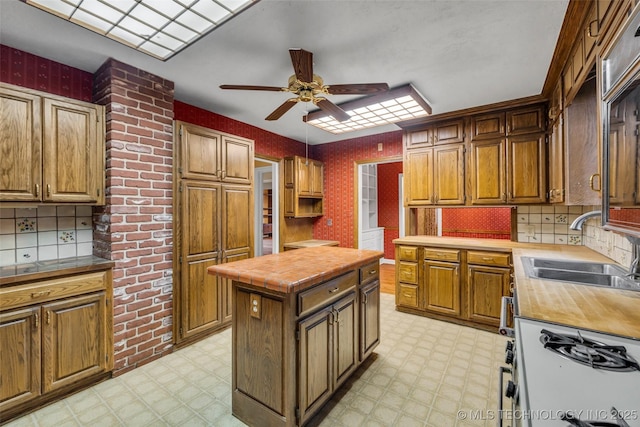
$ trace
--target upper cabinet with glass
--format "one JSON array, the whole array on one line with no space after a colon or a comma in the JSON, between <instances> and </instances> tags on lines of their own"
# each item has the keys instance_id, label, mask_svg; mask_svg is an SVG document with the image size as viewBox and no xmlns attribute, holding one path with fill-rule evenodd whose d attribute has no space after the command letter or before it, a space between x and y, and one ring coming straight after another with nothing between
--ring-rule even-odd
<instances>
[{"instance_id":1,"label":"upper cabinet with glass","mask_svg":"<svg viewBox=\"0 0 640 427\"><path fill-rule=\"evenodd\" d=\"M629 235L640 237L640 3L635 9L617 37L602 56L602 83L603 155L603 221L606 229L622 232Z\"/></svg>"}]
</instances>

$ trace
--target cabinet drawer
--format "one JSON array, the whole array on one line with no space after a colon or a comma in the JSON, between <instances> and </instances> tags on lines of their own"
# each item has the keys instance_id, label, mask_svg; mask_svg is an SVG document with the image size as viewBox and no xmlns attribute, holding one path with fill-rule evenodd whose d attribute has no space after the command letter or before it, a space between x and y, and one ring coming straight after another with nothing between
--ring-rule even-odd
<instances>
[{"instance_id":1,"label":"cabinet drawer","mask_svg":"<svg viewBox=\"0 0 640 427\"><path fill-rule=\"evenodd\" d=\"M401 282L409 283L413 284L417 284L418 276L418 263L405 262L401 261L398 266L398 280Z\"/></svg>"},{"instance_id":2,"label":"cabinet drawer","mask_svg":"<svg viewBox=\"0 0 640 427\"><path fill-rule=\"evenodd\" d=\"M360 268L359 271L360 283L363 284L373 280L379 277L379 273L380 265L378 260L376 262L366 265Z\"/></svg>"},{"instance_id":3,"label":"cabinet drawer","mask_svg":"<svg viewBox=\"0 0 640 427\"><path fill-rule=\"evenodd\" d=\"M396 305L414 308L418 308L418 297L417 286L412 285L398 284L396 299Z\"/></svg>"},{"instance_id":4,"label":"cabinet drawer","mask_svg":"<svg viewBox=\"0 0 640 427\"><path fill-rule=\"evenodd\" d=\"M2 310L44 302L67 297L106 289L106 281L107 271L93 273L61 278L53 280L36 282L20 285L8 287L0 289L0 310Z\"/></svg>"},{"instance_id":5,"label":"cabinet drawer","mask_svg":"<svg viewBox=\"0 0 640 427\"><path fill-rule=\"evenodd\" d=\"M417 261L418 259L418 247L408 246L399 246L398 249L398 255L400 260Z\"/></svg>"},{"instance_id":6,"label":"cabinet drawer","mask_svg":"<svg viewBox=\"0 0 640 427\"><path fill-rule=\"evenodd\" d=\"M507 266L507 267L511 265L510 258L510 254L504 253L489 252L473 251L468 251L467 260L468 264L491 265Z\"/></svg>"},{"instance_id":7,"label":"cabinet drawer","mask_svg":"<svg viewBox=\"0 0 640 427\"><path fill-rule=\"evenodd\" d=\"M433 248L424 248L424 259L429 259L449 261L460 261L460 250L443 249Z\"/></svg>"},{"instance_id":8,"label":"cabinet drawer","mask_svg":"<svg viewBox=\"0 0 640 427\"><path fill-rule=\"evenodd\" d=\"M355 289L358 282L358 272L354 270L343 275L304 291L298 294L298 315L306 314L317 308L321 307L335 301L346 293Z\"/></svg>"}]
</instances>

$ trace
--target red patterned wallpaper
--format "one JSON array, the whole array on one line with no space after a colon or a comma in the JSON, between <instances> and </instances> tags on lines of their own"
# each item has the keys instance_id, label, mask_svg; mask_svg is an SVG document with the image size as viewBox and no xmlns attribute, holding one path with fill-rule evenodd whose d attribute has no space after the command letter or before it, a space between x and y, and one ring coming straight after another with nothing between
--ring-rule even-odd
<instances>
[{"instance_id":1,"label":"red patterned wallpaper","mask_svg":"<svg viewBox=\"0 0 640 427\"><path fill-rule=\"evenodd\" d=\"M316 145L312 147L312 158L322 161L325 165L324 188L325 192L325 215L314 223L314 238L319 239L336 240L340 242L340 246L353 248L355 244L354 239L354 173L356 161L379 159L402 156L402 130L376 135L359 138L349 139L331 143ZM383 143L383 151L377 150L378 143ZM327 225L330 218L333 225Z\"/></svg>"},{"instance_id":2,"label":"red patterned wallpaper","mask_svg":"<svg viewBox=\"0 0 640 427\"><path fill-rule=\"evenodd\" d=\"M402 173L403 169L403 162L398 162L378 164L377 168L378 176L378 226L385 227L384 234L384 246L385 258L393 260L395 256L394 247L392 240L399 236L399 200L398 175Z\"/></svg>"},{"instance_id":3,"label":"red patterned wallpaper","mask_svg":"<svg viewBox=\"0 0 640 427\"><path fill-rule=\"evenodd\" d=\"M255 141L255 154L279 158L294 155L305 156L305 147L303 143L298 141L281 136L247 124L179 101L174 101L174 111L175 119L239 136L251 139Z\"/></svg>"},{"instance_id":4,"label":"red patterned wallpaper","mask_svg":"<svg viewBox=\"0 0 640 427\"><path fill-rule=\"evenodd\" d=\"M442 209L442 235L450 237L468 237L475 238L510 239L511 225L511 208L505 207L506 208L499 207L497 208L446 208Z\"/></svg>"},{"instance_id":5,"label":"red patterned wallpaper","mask_svg":"<svg viewBox=\"0 0 640 427\"><path fill-rule=\"evenodd\" d=\"M53 61L13 48L0 44L0 81L11 84L83 101L92 102L93 73L88 72Z\"/></svg>"}]
</instances>

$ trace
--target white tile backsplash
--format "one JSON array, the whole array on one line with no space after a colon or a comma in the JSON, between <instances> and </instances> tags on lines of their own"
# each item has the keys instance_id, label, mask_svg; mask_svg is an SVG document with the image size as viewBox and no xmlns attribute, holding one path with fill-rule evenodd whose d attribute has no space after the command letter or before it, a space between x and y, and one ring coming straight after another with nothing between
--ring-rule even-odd
<instances>
[{"instance_id":1,"label":"white tile backsplash","mask_svg":"<svg viewBox=\"0 0 640 427\"><path fill-rule=\"evenodd\" d=\"M89 255L93 254L93 237L92 208L88 206L40 206L36 208L0 208L0 266L71 257Z\"/></svg>"},{"instance_id":2,"label":"white tile backsplash","mask_svg":"<svg viewBox=\"0 0 640 427\"><path fill-rule=\"evenodd\" d=\"M583 207L546 205L517 206L518 237L518 241L522 242L560 244L562 245L573 244L582 244L581 241L582 232L568 229L569 222L583 212ZM527 236L525 232L528 226L533 226L533 236ZM579 214L574 212L579 210ZM574 213L570 213L573 209Z\"/></svg>"}]
</instances>

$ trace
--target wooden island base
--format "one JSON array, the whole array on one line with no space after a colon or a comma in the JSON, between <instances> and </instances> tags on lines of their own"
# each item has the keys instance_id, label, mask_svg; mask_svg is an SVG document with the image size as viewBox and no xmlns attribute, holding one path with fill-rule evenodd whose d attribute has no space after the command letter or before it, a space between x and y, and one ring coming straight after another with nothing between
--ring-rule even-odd
<instances>
[{"instance_id":1,"label":"wooden island base","mask_svg":"<svg viewBox=\"0 0 640 427\"><path fill-rule=\"evenodd\" d=\"M373 351L380 339L379 316L380 299L379 260L383 254L375 251L330 247L314 247L209 267L209 272L233 280L232 363L232 413L249 426L300 426L305 424L327 401L337 389L362 363Z\"/></svg>"}]
</instances>

